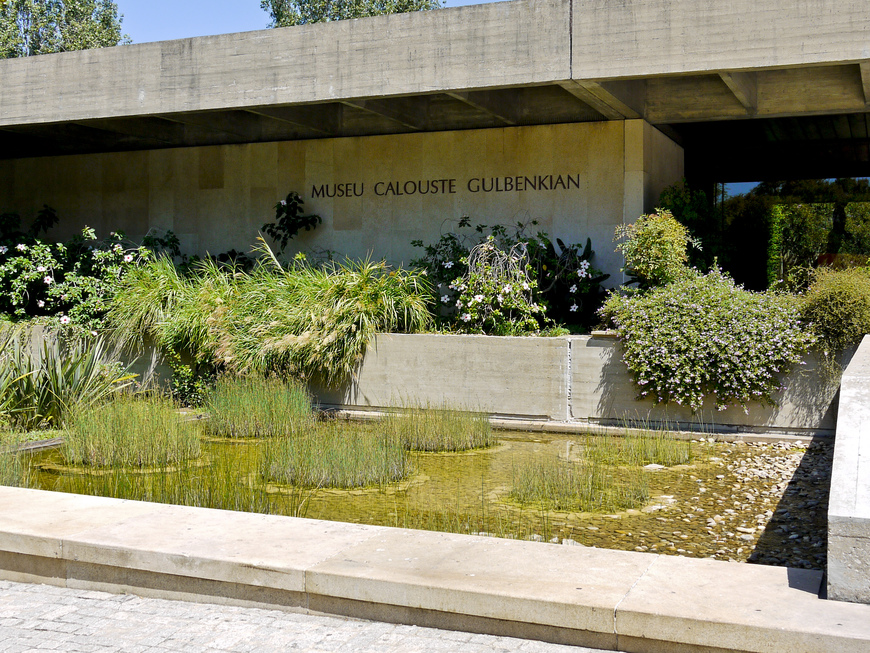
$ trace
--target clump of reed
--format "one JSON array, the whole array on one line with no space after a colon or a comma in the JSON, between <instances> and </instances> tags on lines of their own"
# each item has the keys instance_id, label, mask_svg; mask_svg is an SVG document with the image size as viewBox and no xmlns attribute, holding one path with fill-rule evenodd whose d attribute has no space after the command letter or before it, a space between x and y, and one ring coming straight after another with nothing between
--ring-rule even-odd
<instances>
[{"instance_id":1,"label":"clump of reed","mask_svg":"<svg viewBox=\"0 0 870 653\"><path fill-rule=\"evenodd\" d=\"M270 441L263 448L260 470L261 477L268 481L310 488L351 488L385 484L400 480L411 473L411 460L400 439L382 430L375 430L362 425L347 423L326 422L298 436Z\"/></svg>"},{"instance_id":2,"label":"clump of reed","mask_svg":"<svg viewBox=\"0 0 870 653\"><path fill-rule=\"evenodd\" d=\"M20 446L27 441L26 434L11 432L3 434L4 437L0 438L0 486L19 487L28 487L30 483L30 468L27 458L27 454L19 451Z\"/></svg>"},{"instance_id":3,"label":"clump of reed","mask_svg":"<svg viewBox=\"0 0 870 653\"><path fill-rule=\"evenodd\" d=\"M141 398L123 397L105 404L72 411L62 453L68 464L102 468L117 467L160 467L196 458L200 455L200 430L197 424L180 416L173 403L160 397Z\"/></svg>"},{"instance_id":4,"label":"clump of reed","mask_svg":"<svg viewBox=\"0 0 870 653\"><path fill-rule=\"evenodd\" d=\"M406 448L412 451L433 452L451 452L490 447L496 442L489 420L485 414L447 408L415 407L406 411L391 413L382 421L381 426L387 433L401 441Z\"/></svg>"},{"instance_id":5,"label":"clump of reed","mask_svg":"<svg viewBox=\"0 0 870 653\"><path fill-rule=\"evenodd\" d=\"M646 479L639 469L615 470L591 460L576 463L555 458L525 462L514 466L510 497L521 505L533 504L545 510L595 512L612 512L642 506L649 500L649 488Z\"/></svg>"},{"instance_id":6,"label":"clump of reed","mask_svg":"<svg viewBox=\"0 0 870 653\"><path fill-rule=\"evenodd\" d=\"M208 393L205 406L209 416L206 426L207 431L212 434L237 438L290 436L313 427L314 417L309 394L303 384L290 380L257 376L235 377L224 376L219 378L214 388Z\"/></svg>"},{"instance_id":7,"label":"clump of reed","mask_svg":"<svg viewBox=\"0 0 870 653\"><path fill-rule=\"evenodd\" d=\"M692 458L691 443L675 439L671 433L660 431L645 431L634 433L626 431L625 435L615 436L609 434L587 437L585 443L585 454L587 458L602 464L633 466L642 466L650 464L669 466L689 463Z\"/></svg>"}]
</instances>

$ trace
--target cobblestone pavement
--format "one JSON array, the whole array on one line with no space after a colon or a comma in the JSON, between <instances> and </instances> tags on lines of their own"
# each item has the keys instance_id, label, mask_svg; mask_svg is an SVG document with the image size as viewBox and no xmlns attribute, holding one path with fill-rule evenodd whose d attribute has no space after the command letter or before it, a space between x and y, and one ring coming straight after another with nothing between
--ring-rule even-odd
<instances>
[{"instance_id":1,"label":"cobblestone pavement","mask_svg":"<svg viewBox=\"0 0 870 653\"><path fill-rule=\"evenodd\" d=\"M262 609L233 607L144 598L133 596L0 581L0 653L54 650L66 653L109 652L138 653L165 653L171 651L271 652L282 651L377 653L436 652L488 653L499 652L536 653L603 653L591 649L550 644L521 639L483 635Z\"/></svg>"}]
</instances>

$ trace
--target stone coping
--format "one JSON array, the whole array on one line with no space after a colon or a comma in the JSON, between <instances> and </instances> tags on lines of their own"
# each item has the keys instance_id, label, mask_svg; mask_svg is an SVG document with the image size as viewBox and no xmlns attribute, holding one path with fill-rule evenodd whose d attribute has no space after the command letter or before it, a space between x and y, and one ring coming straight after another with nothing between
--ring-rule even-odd
<instances>
[{"instance_id":1,"label":"stone coping","mask_svg":"<svg viewBox=\"0 0 870 653\"><path fill-rule=\"evenodd\" d=\"M842 375L828 513L828 595L832 598L870 604L870 336L866 336Z\"/></svg>"},{"instance_id":2,"label":"stone coping","mask_svg":"<svg viewBox=\"0 0 870 653\"><path fill-rule=\"evenodd\" d=\"M0 577L9 580L191 600L275 607L529 638L635 652L680 651L744 651L861 652L870 650L870 606L820 600L821 572L540 543L184 507L4 487L0 489Z\"/></svg>"}]
</instances>

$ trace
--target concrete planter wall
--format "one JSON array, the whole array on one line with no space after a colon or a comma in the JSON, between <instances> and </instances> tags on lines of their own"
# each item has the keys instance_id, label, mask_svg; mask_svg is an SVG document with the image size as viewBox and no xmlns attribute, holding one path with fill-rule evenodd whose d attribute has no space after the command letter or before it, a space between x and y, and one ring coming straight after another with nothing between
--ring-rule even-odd
<instances>
[{"instance_id":1,"label":"concrete planter wall","mask_svg":"<svg viewBox=\"0 0 870 653\"><path fill-rule=\"evenodd\" d=\"M652 400L636 401L636 389L621 358L620 345L614 338L587 336L551 338L522 338L481 336L380 334L371 345L355 378L340 388L314 387L315 395L322 405L347 409L378 409L419 404L439 405L443 403L486 411L496 417L620 426L625 420L656 424L665 423L678 428L703 428L723 432L781 432L805 435L833 433L835 427L837 384L825 382L817 372L813 358L783 379L786 387L776 407L752 406L747 415L739 406L718 412L712 402L696 415L678 405L657 405Z\"/></svg>"}]
</instances>

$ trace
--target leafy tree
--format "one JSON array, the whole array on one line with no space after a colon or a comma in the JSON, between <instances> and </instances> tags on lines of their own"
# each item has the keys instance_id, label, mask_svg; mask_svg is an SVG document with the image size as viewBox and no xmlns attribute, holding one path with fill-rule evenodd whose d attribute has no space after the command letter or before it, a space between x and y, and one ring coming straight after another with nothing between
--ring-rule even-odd
<instances>
[{"instance_id":1,"label":"leafy tree","mask_svg":"<svg viewBox=\"0 0 870 653\"><path fill-rule=\"evenodd\" d=\"M281 27L389 14L436 9L441 7L441 0L261 0L261 8L270 14L272 27Z\"/></svg>"},{"instance_id":2,"label":"leafy tree","mask_svg":"<svg viewBox=\"0 0 870 653\"><path fill-rule=\"evenodd\" d=\"M7 58L111 46L129 42L129 38L121 34L121 20L116 3L111 0L0 0L0 58Z\"/></svg>"}]
</instances>

